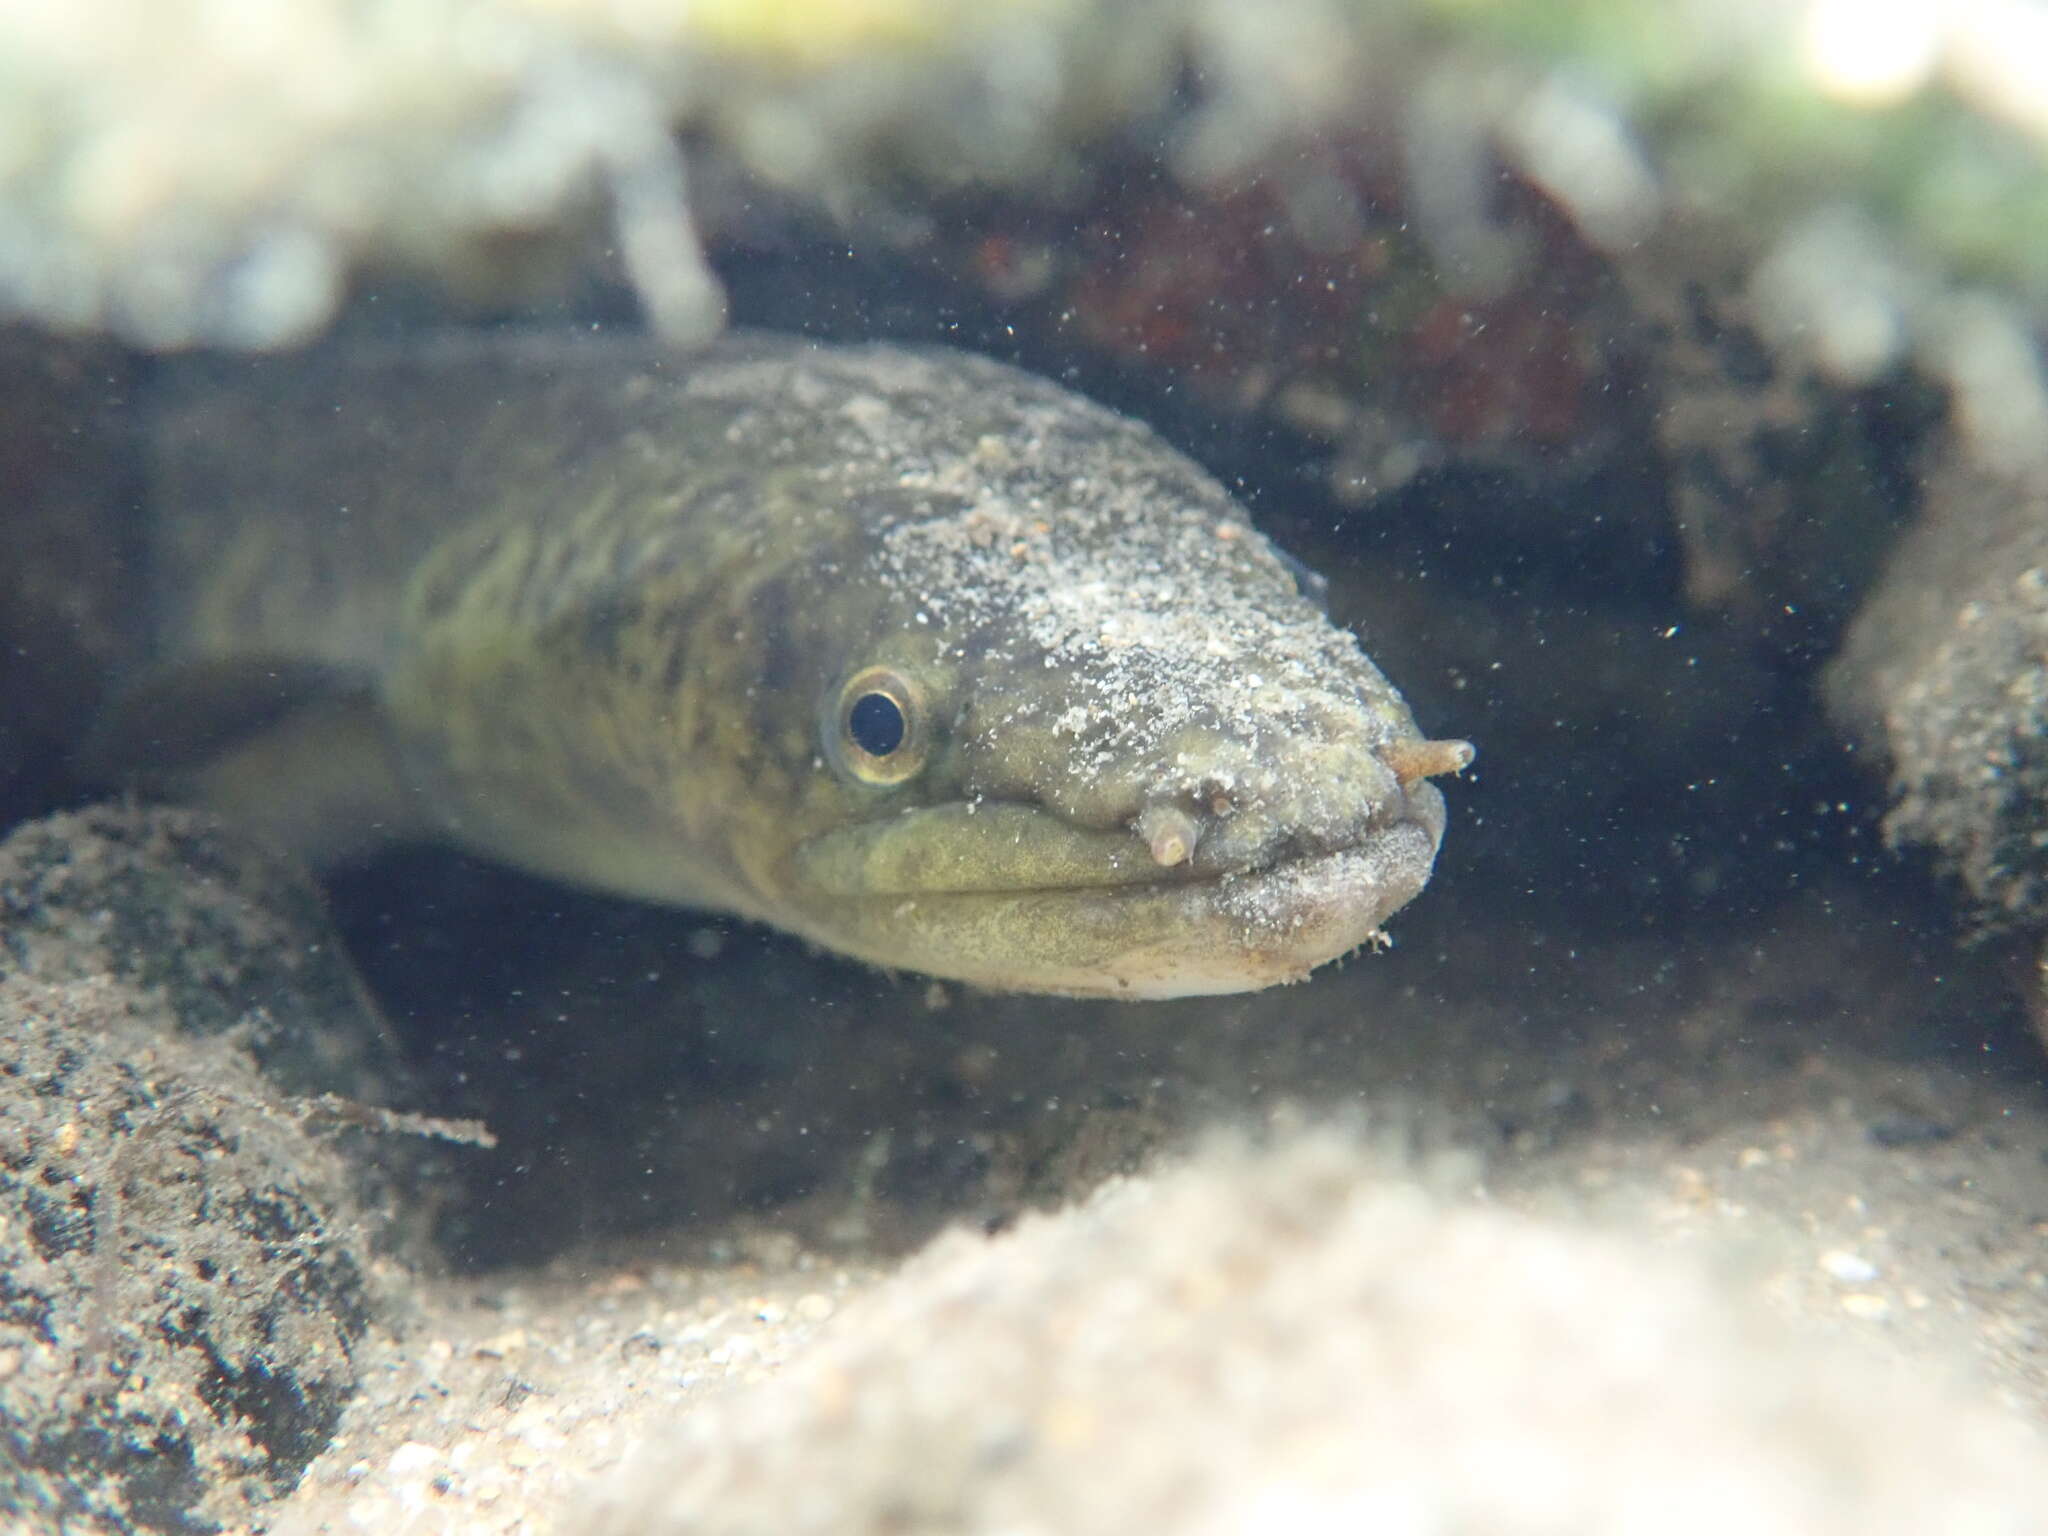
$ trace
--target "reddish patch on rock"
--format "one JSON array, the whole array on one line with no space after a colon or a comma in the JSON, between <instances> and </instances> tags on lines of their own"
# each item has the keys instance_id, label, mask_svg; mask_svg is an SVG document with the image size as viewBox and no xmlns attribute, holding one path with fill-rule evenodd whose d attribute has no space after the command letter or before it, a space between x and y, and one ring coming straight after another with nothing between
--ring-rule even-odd
<instances>
[{"instance_id":1,"label":"reddish patch on rock","mask_svg":"<svg viewBox=\"0 0 2048 1536\"><path fill-rule=\"evenodd\" d=\"M1226 186L1183 187L1157 164L1139 162L1104 177L1075 237L1057 234L1049 215L997 204L969 223L958 264L997 301L1040 306L1049 322L1125 362L1173 371L1225 410L1259 412L1296 386L1289 419L1336 440L1344 438L1348 413L1376 412L1454 452L1518 450L1547 454L1589 430L1595 378L1608 368L1597 316L1606 270L1561 211L1538 189L1504 172L1493 190L1492 220L1527 243L1526 273L1510 291L1486 298L1447 290L1424 238L1412 225L1397 158L1363 130L1350 140L1278 149L1261 168Z\"/></svg>"},{"instance_id":2,"label":"reddish patch on rock","mask_svg":"<svg viewBox=\"0 0 2048 1536\"><path fill-rule=\"evenodd\" d=\"M1521 435L1552 445L1568 440L1579 427L1585 374L1577 355L1573 327L1563 315L1526 295L1514 294L1487 303L1470 304L1450 296L1436 303L1408 334L1405 357L1411 371L1408 390L1434 433L1452 444L1466 446Z\"/></svg>"}]
</instances>

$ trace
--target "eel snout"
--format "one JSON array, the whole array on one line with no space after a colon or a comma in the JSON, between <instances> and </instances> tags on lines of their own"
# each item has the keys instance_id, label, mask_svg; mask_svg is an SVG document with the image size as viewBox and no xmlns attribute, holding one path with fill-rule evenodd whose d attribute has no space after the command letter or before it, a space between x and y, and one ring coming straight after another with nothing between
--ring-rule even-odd
<instances>
[{"instance_id":1,"label":"eel snout","mask_svg":"<svg viewBox=\"0 0 2048 1536\"><path fill-rule=\"evenodd\" d=\"M1374 754L1405 791L1428 778L1458 774L1471 764L1477 754L1471 743L1461 740L1406 739L1387 742L1374 749ZM1202 821L1185 807L1172 801L1154 801L1138 814L1129 825L1145 846L1155 864L1164 869L1172 869L1191 861L1202 838ZM1218 814L1226 814L1227 803L1217 806Z\"/></svg>"}]
</instances>

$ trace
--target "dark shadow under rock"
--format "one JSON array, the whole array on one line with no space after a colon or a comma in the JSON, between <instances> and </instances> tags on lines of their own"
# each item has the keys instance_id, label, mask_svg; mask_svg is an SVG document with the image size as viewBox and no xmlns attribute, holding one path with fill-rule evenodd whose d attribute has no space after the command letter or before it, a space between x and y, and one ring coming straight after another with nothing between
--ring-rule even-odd
<instances>
[{"instance_id":1,"label":"dark shadow under rock","mask_svg":"<svg viewBox=\"0 0 2048 1536\"><path fill-rule=\"evenodd\" d=\"M138 470L123 426L137 368L133 357L100 340L57 339L25 328L0 326L0 508L6 527L5 559L0 561L0 700L0 826L48 807L70 791L66 757L84 731L125 648L127 616L135 611L128 560Z\"/></svg>"}]
</instances>

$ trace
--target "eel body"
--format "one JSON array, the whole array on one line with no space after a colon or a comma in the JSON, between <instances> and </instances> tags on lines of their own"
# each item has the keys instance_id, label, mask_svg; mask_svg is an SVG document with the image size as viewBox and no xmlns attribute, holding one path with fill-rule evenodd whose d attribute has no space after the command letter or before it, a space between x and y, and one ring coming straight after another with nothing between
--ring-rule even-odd
<instances>
[{"instance_id":1,"label":"eel body","mask_svg":"<svg viewBox=\"0 0 2048 1536\"><path fill-rule=\"evenodd\" d=\"M742 333L686 357L629 337L467 336L173 373L151 429L150 675L131 690L107 734L118 757L320 863L384 838L432 835L539 873L644 898L744 914L862 959L1009 990L1148 997L1247 990L1294 978L1364 942L1427 881L1444 827L1444 803L1428 777L1463 767L1470 748L1421 738L1403 701L1349 633L1332 625L1220 485L1141 426L1040 379L972 355L880 345L844 348Z\"/></svg>"}]
</instances>

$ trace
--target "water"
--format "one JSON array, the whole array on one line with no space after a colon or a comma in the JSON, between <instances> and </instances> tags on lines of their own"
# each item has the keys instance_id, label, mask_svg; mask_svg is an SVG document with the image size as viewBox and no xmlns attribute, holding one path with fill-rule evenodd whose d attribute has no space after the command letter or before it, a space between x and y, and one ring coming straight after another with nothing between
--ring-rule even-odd
<instances>
[{"instance_id":1,"label":"water","mask_svg":"<svg viewBox=\"0 0 2048 1536\"><path fill-rule=\"evenodd\" d=\"M801 1358L800 1297L867 1294L948 1227L999 1233L1177 1155L1223 1126L1281 1146L1275 1166L1338 1177L1290 1139L1324 1130L1369 1147L1340 1177L1374 1190L1412 1179L1447 1231L1459 1212L1527 1218L1579 1257L1616 1232L1633 1250L1722 1256L1701 1283L1725 1306L1775 1312L1797 1362L1820 1335L2038 1421L2048 1396L2041 1219L2048 1063L2035 1023L2041 821L2037 259L1982 228L1980 249L1766 109L1785 105L1740 70L1689 97L1625 50L1593 48L1648 103L1639 122L1502 19L1508 53L1544 83L1481 134L1454 132L1496 109L1457 89L1471 41L1404 39L1345 92L1308 70L1300 132L1241 116L1266 99L1210 56L1096 137L1070 137L1057 115L1005 138L974 103L868 84L944 130L877 168L838 223L812 194L761 176L765 144L708 128L688 145L702 233L734 323L831 339L935 342L990 354L1146 421L1228 484L1282 548L1328 580L1326 601L1406 694L1425 733L1477 744L1475 769L1446 785L1449 831L1430 887L1390 923L1392 944L1259 994L1145 1005L1002 996L885 974L740 920L588 894L433 846L395 849L305 885L192 823L43 821L106 791L79 766L103 698L136 663L150 508L137 427L166 387L163 361L130 343L213 332L242 289L132 321L119 340L0 334L0 1511L51 1531L81 1509L115 1529L239 1529L245 1495L306 1527L361 1506L463 1527L462 1415L491 1426L476 1465L544 1528L570 1496L530 1459L498 1461L537 1382L562 1478L609 1466L601 1434L615 1409L638 1432L680 1416L712 1436L748 1349ZM464 297L372 265L348 288L331 327L400 344L450 326L634 327L640 297L601 238L506 242ZM2038 142L1986 146L1993 118L1932 94L1922 111L1849 118L1851 140L1913 186L1915 144L1982 168L2022 212L2042 181ZM229 1242L163 1192L262 1189L298 1165L308 1193L267 1249L245 1222ZM337 1144L315 1094L483 1123L495 1146L355 1135ZM1274 1244L1274 1273L1330 1261L1363 1291L1400 1280L1399 1257ZM1833 1365L1775 1370L1736 1351L1729 1421ZM1216 1229L1284 1203L1271 1176L1215 1174ZM1098 1316L1125 1262L1095 1256L1047 1316ZM862 1450L885 1487L911 1485L928 1425ZM1572 1453L1571 1487L1622 1486L1598 1444ZM1371 1337L1354 1295L1318 1292L1329 1328ZM1540 150L1573 123L1597 185ZM1693 1403L1684 1344L1659 1335L1652 1355ZM1470 1283L1475 1310L1538 1280L1518 1271ZM985 183L932 175L932 160L984 155ZM409 1373L447 1376L445 1423ZM287 1298L253 1344L253 1296ZM338 1144L360 1176L345 1196L327 1159ZM685 1350L751 1341L716 1369ZM1819 1445L1850 1419L1810 1408Z\"/></svg>"}]
</instances>

